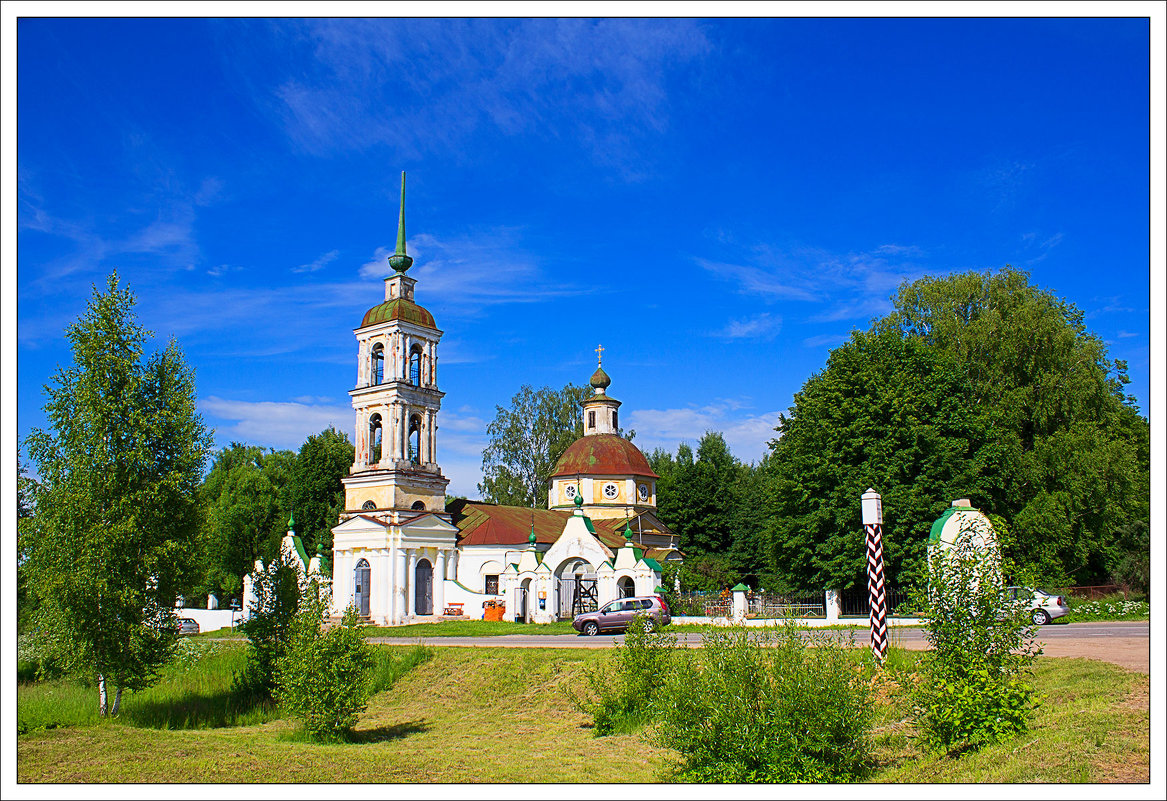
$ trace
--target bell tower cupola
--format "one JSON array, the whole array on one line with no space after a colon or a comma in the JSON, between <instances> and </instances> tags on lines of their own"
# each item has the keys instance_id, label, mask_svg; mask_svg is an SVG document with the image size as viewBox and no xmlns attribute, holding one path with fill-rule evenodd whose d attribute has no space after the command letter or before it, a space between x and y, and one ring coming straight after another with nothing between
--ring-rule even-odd
<instances>
[{"instance_id":1,"label":"bell tower cupola","mask_svg":"<svg viewBox=\"0 0 1167 801\"><path fill-rule=\"evenodd\" d=\"M602 367L602 358L603 348L601 344L596 350L599 365L589 381L593 394L582 401L583 413L584 435L603 434L619 434L618 409L622 402L608 396L606 392L612 381Z\"/></svg>"},{"instance_id":2,"label":"bell tower cupola","mask_svg":"<svg viewBox=\"0 0 1167 801\"><path fill-rule=\"evenodd\" d=\"M442 474L437 457L437 416L443 395L437 384L437 347L442 334L429 311L414 302L416 279L406 274L414 261L406 252L405 215L405 175L403 171L396 251L388 260L393 273L385 279L385 301L367 311L354 331L358 344L357 386L349 392L356 417L355 462L344 481L346 515L364 514L396 522L421 511L444 513L447 479Z\"/></svg>"}]
</instances>

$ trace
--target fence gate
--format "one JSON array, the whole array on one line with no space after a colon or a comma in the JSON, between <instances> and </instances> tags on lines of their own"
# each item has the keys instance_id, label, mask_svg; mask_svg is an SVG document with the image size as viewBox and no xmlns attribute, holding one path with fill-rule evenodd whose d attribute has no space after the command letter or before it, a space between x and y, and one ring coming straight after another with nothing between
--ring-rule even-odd
<instances>
[{"instance_id":1,"label":"fence gate","mask_svg":"<svg viewBox=\"0 0 1167 801\"><path fill-rule=\"evenodd\" d=\"M592 611L598 608L598 596L597 581L594 574L567 574L559 579L558 590L558 617L570 619L581 613Z\"/></svg>"}]
</instances>

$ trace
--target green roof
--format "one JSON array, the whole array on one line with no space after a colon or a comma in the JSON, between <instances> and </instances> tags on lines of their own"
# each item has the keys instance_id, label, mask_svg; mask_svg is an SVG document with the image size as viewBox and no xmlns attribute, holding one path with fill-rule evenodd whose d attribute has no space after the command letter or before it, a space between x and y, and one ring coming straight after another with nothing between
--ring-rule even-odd
<instances>
[{"instance_id":1,"label":"green roof","mask_svg":"<svg viewBox=\"0 0 1167 801\"><path fill-rule=\"evenodd\" d=\"M301 538L297 535L293 535L293 542L297 553L301 560L305 570L307 570L309 563L309 559L304 548Z\"/></svg>"},{"instance_id":2,"label":"green roof","mask_svg":"<svg viewBox=\"0 0 1167 801\"><path fill-rule=\"evenodd\" d=\"M644 560L645 564L655 571L659 572L662 570L661 566L657 560L650 558L645 558Z\"/></svg>"},{"instance_id":3,"label":"green roof","mask_svg":"<svg viewBox=\"0 0 1167 801\"><path fill-rule=\"evenodd\" d=\"M427 328L437 330L436 324L431 313L411 300L399 297L384 302L368 310L365 315L359 328L363 328L399 319Z\"/></svg>"},{"instance_id":4,"label":"green roof","mask_svg":"<svg viewBox=\"0 0 1167 801\"><path fill-rule=\"evenodd\" d=\"M732 588L731 587L731 591L736 592L745 592L750 591L748 587L741 583L739 583Z\"/></svg>"},{"instance_id":5,"label":"green roof","mask_svg":"<svg viewBox=\"0 0 1167 801\"><path fill-rule=\"evenodd\" d=\"M949 519L956 511L974 511L973 507L953 507L949 506L942 514L932 525L930 531L928 539L928 544L933 544L939 541L942 530Z\"/></svg>"}]
</instances>

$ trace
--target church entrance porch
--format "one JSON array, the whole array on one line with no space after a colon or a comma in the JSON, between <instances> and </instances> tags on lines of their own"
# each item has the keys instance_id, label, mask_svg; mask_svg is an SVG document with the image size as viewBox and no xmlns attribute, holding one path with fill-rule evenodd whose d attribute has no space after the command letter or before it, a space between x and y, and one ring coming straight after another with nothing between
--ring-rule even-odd
<instances>
[{"instance_id":1,"label":"church entrance porch","mask_svg":"<svg viewBox=\"0 0 1167 801\"><path fill-rule=\"evenodd\" d=\"M598 606L598 592L596 576L589 564L580 558L564 565L556 581L557 615L560 619L573 619L576 615L589 611L594 611Z\"/></svg>"}]
</instances>

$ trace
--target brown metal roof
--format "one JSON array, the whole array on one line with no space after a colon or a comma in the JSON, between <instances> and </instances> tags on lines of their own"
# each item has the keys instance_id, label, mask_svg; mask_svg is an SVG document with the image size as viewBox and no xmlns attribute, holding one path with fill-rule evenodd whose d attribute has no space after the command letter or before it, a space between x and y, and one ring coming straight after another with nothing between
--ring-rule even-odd
<instances>
[{"instance_id":1,"label":"brown metal roof","mask_svg":"<svg viewBox=\"0 0 1167 801\"><path fill-rule=\"evenodd\" d=\"M578 439L567 449L557 462L551 478L572 475L629 475L658 478L639 449L630 442L614 434L593 434Z\"/></svg>"},{"instance_id":2,"label":"brown metal roof","mask_svg":"<svg viewBox=\"0 0 1167 801\"><path fill-rule=\"evenodd\" d=\"M497 505L484 502L459 499L448 504L446 509L453 517L453 522L460 530L458 545L506 545L524 547L528 544L533 516L537 544L551 545L561 536L571 512ZM622 533L627 521L623 519L590 520L598 539L613 551L621 547L625 541ZM657 548L644 548L648 558L661 558L669 550Z\"/></svg>"}]
</instances>

